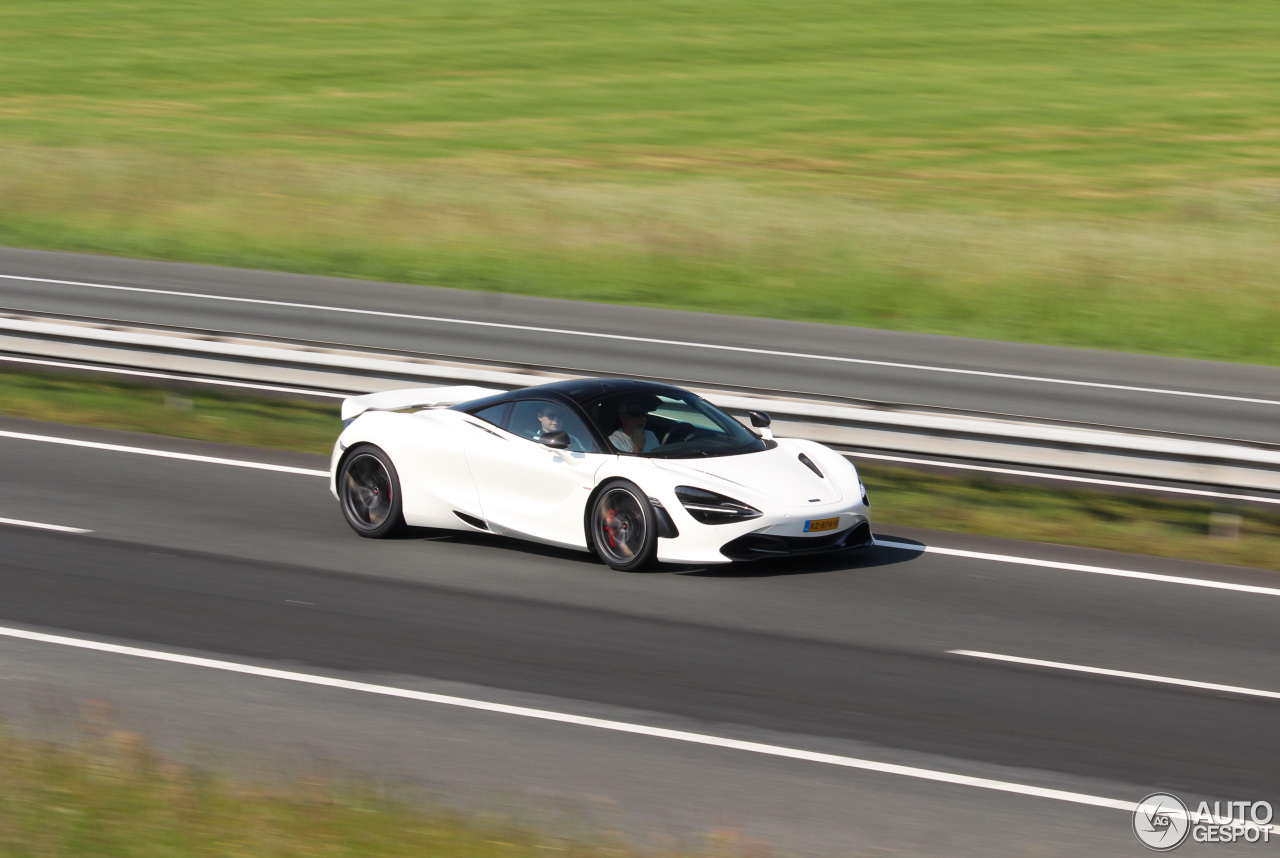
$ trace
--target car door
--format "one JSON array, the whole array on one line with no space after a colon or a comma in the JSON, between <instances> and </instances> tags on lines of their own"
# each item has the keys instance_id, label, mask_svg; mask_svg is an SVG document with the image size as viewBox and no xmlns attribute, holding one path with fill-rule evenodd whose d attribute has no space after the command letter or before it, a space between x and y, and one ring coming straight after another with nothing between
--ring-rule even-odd
<instances>
[{"instance_id":1,"label":"car door","mask_svg":"<svg viewBox=\"0 0 1280 858\"><path fill-rule=\"evenodd\" d=\"M586 547L583 519L585 504L595 484L593 475L610 456L597 452L591 434L576 412L566 405L549 400L524 400L513 403L499 431L478 433L466 446L465 456L476 485L485 520L494 531L560 545ZM536 440L543 428L540 416L551 409L559 409L560 421L556 431L568 432L572 440L572 449L554 450Z\"/></svg>"}]
</instances>

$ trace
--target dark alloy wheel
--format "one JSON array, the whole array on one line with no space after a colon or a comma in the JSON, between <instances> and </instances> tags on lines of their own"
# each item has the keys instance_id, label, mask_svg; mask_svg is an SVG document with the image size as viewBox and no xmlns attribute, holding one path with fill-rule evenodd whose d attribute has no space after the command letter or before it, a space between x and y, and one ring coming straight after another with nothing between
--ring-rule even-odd
<instances>
[{"instance_id":1,"label":"dark alloy wheel","mask_svg":"<svg viewBox=\"0 0 1280 858\"><path fill-rule=\"evenodd\" d=\"M613 569L621 571L635 571L652 563L656 554L657 532L654 512L646 496L633 484L624 480L607 484L597 495L590 512L590 534L595 551L602 560Z\"/></svg>"},{"instance_id":2,"label":"dark alloy wheel","mask_svg":"<svg viewBox=\"0 0 1280 858\"><path fill-rule=\"evenodd\" d=\"M375 538L389 536L402 525L400 489L395 468L385 453L376 447L364 446L352 452L344 461L337 479L337 486L343 513L350 526L361 536Z\"/></svg>"}]
</instances>

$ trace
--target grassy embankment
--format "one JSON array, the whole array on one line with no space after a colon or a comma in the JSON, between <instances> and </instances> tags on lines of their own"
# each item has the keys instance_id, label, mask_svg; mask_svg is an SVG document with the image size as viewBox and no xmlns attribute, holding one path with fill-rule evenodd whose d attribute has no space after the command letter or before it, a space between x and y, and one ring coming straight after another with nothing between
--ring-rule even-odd
<instances>
[{"instance_id":1,"label":"grassy embankment","mask_svg":"<svg viewBox=\"0 0 1280 858\"><path fill-rule=\"evenodd\" d=\"M1280 511L1273 513L1244 508L1228 512L1242 516L1240 535L1232 539L1208 535L1213 504L1074 489L1049 489L1004 483L979 476L941 476L872 464L858 466L871 493L877 523L917 526L979 534L1280 569ZM308 452L328 454L339 428L336 404L267 400L206 391L180 393L128 383L0 371L0 415L21 417Z\"/></svg>"},{"instance_id":2,"label":"grassy embankment","mask_svg":"<svg viewBox=\"0 0 1280 858\"><path fill-rule=\"evenodd\" d=\"M290 782L252 783L218 776L154 756L137 734L110 731L83 737L79 747L33 742L0 732L0 856L16 858L284 858L545 858L550 855L584 858L636 855L629 849L548 837L502 820L432 812L388 799L382 790L334 782L331 773ZM731 838L710 837L702 856L741 855Z\"/></svg>"},{"instance_id":3,"label":"grassy embankment","mask_svg":"<svg viewBox=\"0 0 1280 858\"><path fill-rule=\"evenodd\" d=\"M1105 2L833 0L593 3L586 0L268 0L190 3L11 0L0 6L0 244L195 261L997 338L1280 364L1280 5L1271 0Z\"/></svg>"}]
</instances>

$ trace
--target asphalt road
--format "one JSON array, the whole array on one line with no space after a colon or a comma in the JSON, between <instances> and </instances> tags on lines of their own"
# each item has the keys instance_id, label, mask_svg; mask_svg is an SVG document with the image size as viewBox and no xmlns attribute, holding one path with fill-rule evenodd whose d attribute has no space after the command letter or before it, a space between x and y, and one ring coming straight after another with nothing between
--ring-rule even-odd
<instances>
[{"instance_id":1,"label":"asphalt road","mask_svg":"<svg viewBox=\"0 0 1280 858\"><path fill-rule=\"evenodd\" d=\"M728 385L1192 435L1280 445L1280 369L904 333L859 328L657 310L339 279L1 248L0 309L63 314L355 345L364 348L448 355L476 360L561 367L593 374L655 377L708 385ZM110 290L75 283L127 286L150 291ZM313 307L280 306L253 301L301 302ZM170 294L153 290L192 293L232 300Z\"/></svg>"},{"instance_id":2,"label":"asphalt road","mask_svg":"<svg viewBox=\"0 0 1280 858\"><path fill-rule=\"evenodd\" d=\"M1279 800L1277 699L969 658L949 651L969 650L1280 692L1278 596L890 548L804 563L615 574L585 556L490 538L420 532L386 543L358 539L346 529L321 477L0 436L0 517L90 529L83 535L0 525L0 625L286 669L759 742L1130 801L1162 788L1189 798ZM9 717L55 723L86 697L111 701L123 722L176 746L230 742L247 754L320 756L383 777L428 784L485 804L499 794L543 819L547 807L573 808L622 831L673 831L682 839L723 826L787 849L831 854L1139 854L1124 812L718 749L412 702L0 638L0 703ZM1274 573L891 529L881 537L1037 559L1264 587L1277 585ZM3 430L321 469L315 458L5 420Z\"/></svg>"}]
</instances>

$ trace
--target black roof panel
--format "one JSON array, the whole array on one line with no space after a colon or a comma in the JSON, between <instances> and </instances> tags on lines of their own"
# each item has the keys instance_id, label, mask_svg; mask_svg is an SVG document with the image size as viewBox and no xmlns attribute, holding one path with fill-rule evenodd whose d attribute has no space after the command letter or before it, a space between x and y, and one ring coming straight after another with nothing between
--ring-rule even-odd
<instances>
[{"instance_id":1,"label":"black roof panel","mask_svg":"<svg viewBox=\"0 0 1280 858\"><path fill-rule=\"evenodd\" d=\"M544 384L502 393L456 405L452 409L470 411L505 402L547 395L568 400L580 406L589 401L614 393L641 393L686 392L669 384L628 379L606 378L572 379Z\"/></svg>"},{"instance_id":2,"label":"black roof panel","mask_svg":"<svg viewBox=\"0 0 1280 858\"><path fill-rule=\"evenodd\" d=\"M613 393L658 393L672 391L685 392L673 386L661 383L629 379L607 378L595 378L593 379L573 379L545 384L512 392L523 398L531 394L545 392L558 393L579 404Z\"/></svg>"}]
</instances>

